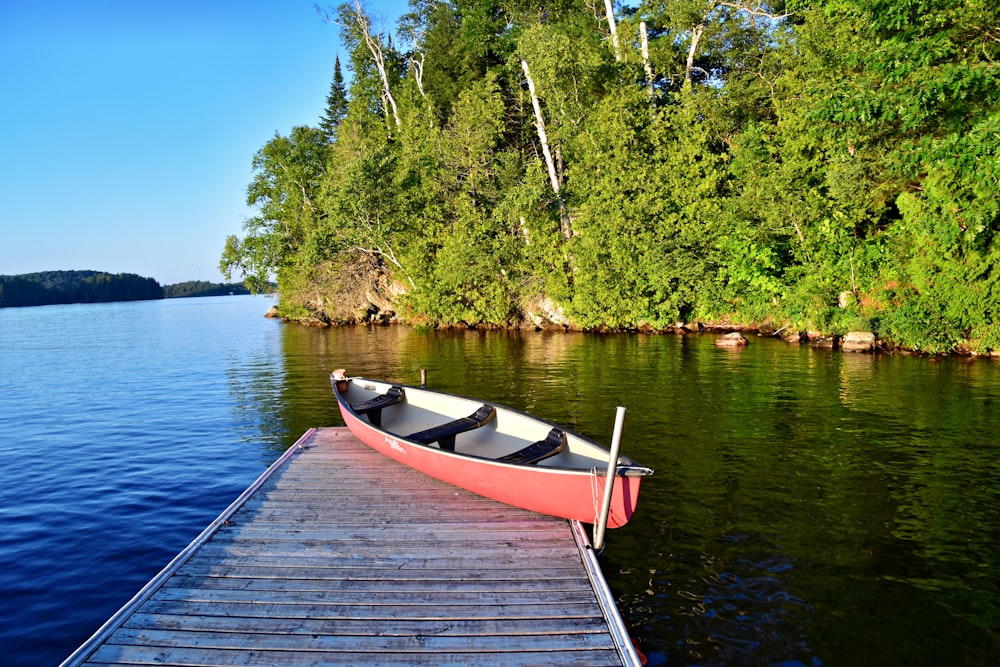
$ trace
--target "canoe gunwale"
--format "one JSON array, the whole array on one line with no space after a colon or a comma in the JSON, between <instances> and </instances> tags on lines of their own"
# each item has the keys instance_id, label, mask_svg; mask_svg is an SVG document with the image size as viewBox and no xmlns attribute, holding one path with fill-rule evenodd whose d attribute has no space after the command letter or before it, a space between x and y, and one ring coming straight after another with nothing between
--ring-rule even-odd
<instances>
[{"instance_id":1,"label":"canoe gunwale","mask_svg":"<svg viewBox=\"0 0 1000 667\"><path fill-rule=\"evenodd\" d=\"M382 454L442 481L507 504L540 513L597 525L604 501L609 502L607 528L623 527L634 514L642 478L654 472L620 455L615 475L607 476L609 450L596 442L538 417L498 404L488 403L505 423L491 423L488 428L476 428L464 444L465 451L451 451L434 445L411 441L396 432L410 433L434 424L437 419L447 422L468 414L471 408L484 405L480 400L437 391L363 378L349 378L338 370L330 378L344 421L355 437ZM556 456L533 463L504 462L501 453L533 441L552 428L558 428L570 436L572 443ZM364 403L391 387L400 387L411 394L396 408L401 412L381 416L379 426L353 410L348 395L358 403ZM349 392L351 382L356 382L361 392ZM602 501L609 484L612 492Z\"/></svg>"},{"instance_id":2,"label":"canoe gunwale","mask_svg":"<svg viewBox=\"0 0 1000 667\"><path fill-rule=\"evenodd\" d=\"M388 437L395 439L410 446L423 448L438 454L447 455L518 468L538 468L537 463L522 463L502 461L498 458L487 457L438 447L433 441L425 443L387 430L379 424L369 423L370 427ZM586 437L544 419L509 406L483 401L483 405L489 405L499 411L503 411L523 417L560 430L602 451L609 456L610 452L600 444ZM469 400L465 396L398 383L388 383L384 381L358 377L346 377L347 383L373 383L381 385L388 385L393 389L402 389L404 398L407 391L419 391L451 398ZM654 471L637 463L625 455L619 455L616 477L639 478L652 475ZM602 477L607 477L607 465L603 464L588 468L548 465L544 466L544 471L574 473L580 473ZM336 397L342 409L346 409L364 424L363 416L368 412L355 410L351 402L346 399L338 388L336 378L331 375L331 383Z\"/></svg>"}]
</instances>

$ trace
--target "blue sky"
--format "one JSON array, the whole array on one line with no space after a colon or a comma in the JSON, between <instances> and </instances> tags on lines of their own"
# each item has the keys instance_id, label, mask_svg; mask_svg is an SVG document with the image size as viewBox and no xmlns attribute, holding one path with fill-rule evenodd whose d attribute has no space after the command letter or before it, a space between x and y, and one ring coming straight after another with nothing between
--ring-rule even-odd
<instances>
[{"instance_id":1,"label":"blue sky","mask_svg":"<svg viewBox=\"0 0 1000 667\"><path fill-rule=\"evenodd\" d=\"M312 0L175 0L158 4L133 0L0 0L0 275L48 270L81 269L136 273L169 284L196 279L222 281L217 265L227 235L241 234L242 222L253 213L244 204L253 154L278 132L286 136L295 125L316 125L323 112L339 45L339 29L317 18ZM406 0L384 0L370 5L369 13L391 30L395 16L406 10Z\"/></svg>"}]
</instances>

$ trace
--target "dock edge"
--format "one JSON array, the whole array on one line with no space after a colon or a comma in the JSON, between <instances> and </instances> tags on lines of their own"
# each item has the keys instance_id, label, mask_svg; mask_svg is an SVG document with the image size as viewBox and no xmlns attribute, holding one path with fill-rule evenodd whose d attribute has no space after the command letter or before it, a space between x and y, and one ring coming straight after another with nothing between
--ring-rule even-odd
<instances>
[{"instance_id":1,"label":"dock edge","mask_svg":"<svg viewBox=\"0 0 1000 667\"><path fill-rule=\"evenodd\" d=\"M593 589L612 636L613 641L623 664L628 667L641 667L642 663L633 644L626 625L614 600L586 531L581 522L574 520L570 521L572 533Z\"/></svg>"},{"instance_id":2,"label":"dock edge","mask_svg":"<svg viewBox=\"0 0 1000 667\"><path fill-rule=\"evenodd\" d=\"M161 584L183 566L218 530L227 521L242 507L244 503L299 451L313 436L317 429L311 427L276 460L211 523L186 547L178 554L122 607L68 657L61 663L59 667L75 667L82 664L143 604L160 588Z\"/></svg>"}]
</instances>

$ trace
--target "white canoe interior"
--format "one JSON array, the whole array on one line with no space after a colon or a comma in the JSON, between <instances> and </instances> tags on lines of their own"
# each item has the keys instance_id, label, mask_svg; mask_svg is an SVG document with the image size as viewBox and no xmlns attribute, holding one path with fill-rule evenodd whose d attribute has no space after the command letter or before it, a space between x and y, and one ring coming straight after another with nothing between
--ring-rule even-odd
<instances>
[{"instance_id":1,"label":"white canoe interior","mask_svg":"<svg viewBox=\"0 0 1000 667\"><path fill-rule=\"evenodd\" d=\"M609 451L598 444L555 425L510 408L454 395L360 378L351 378L346 391L341 393L350 406L359 406L372 401L379 403L379 397L403 391L400 401L365 413L360 418L399 438L419 442L421 433L473 415L486 406L479 416L490 415L490 407L496 410L481 426L454 433L454 451L459 454L497 460L554 437L553 428L558 430L558 437L565 433L565 446L557 453L540 460L533 465L562 469L587 470L596 469L602 474L607 468ZM646 470L624 457L619 457L619 474L644 475ZM448 443L439 443L432 437L429 446L448 449ZM419 435L415 440L408 436ZM622 465L631 470L621 470Z\"/></svg>"}]
</instances>

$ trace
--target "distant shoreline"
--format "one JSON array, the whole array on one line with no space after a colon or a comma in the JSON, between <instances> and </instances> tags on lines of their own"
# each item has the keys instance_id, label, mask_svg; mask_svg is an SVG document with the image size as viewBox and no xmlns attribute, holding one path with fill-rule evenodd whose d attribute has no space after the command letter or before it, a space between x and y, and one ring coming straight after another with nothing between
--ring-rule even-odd
<instances>
[{"instance_id":1,"label":"distant shoreline","mask_svg":"<svg viewBox=\"0 0 1000 667\"><path fill-rule=\"evenodd\" d=\"M14 275L0 275L0 308L83 303L105 303L187 297L239 295L251 294L243 283L214 283L206 281L190 281L162 286L153 278L126 273L113 274L105 272L88 270L61 270Z\"/></svg>"}]
</instances>

